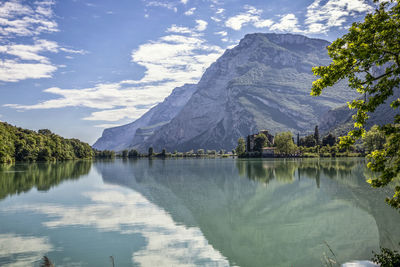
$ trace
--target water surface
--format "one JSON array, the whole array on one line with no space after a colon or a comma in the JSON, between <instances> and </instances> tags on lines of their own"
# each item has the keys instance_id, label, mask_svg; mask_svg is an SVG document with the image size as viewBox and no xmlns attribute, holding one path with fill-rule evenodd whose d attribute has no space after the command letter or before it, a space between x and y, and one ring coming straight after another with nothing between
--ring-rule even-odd
<instances>
[{"instance_id":1,"label":"water surface","mask_svg":"<svg viewBox=\"0 0 400 267\"><path fill-rule=\"evenodd\" d=\"M377 251L381 246L399 250L400 234L400 214L384 203L384 198L392 192L389 187L383 190L372 189L364 180L367 173L363 159L244 160L230 159L204 159L144 160L119 160L111 161L20 164L0 167L0 266L38 266L43 255L47 255L57 266L111 266L109 256L114 256L116 266L322 266L325 257L335 257L329 252L331 248L339 262L370 259L372 250Z\"/></svg>"}]
</instances>

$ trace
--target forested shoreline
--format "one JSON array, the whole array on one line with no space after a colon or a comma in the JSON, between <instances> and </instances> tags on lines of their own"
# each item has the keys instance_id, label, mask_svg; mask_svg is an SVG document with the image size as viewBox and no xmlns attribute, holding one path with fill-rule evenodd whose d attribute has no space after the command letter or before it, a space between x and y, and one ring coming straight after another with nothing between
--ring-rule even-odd
<instances>
[{"instance_id":1,"label":"forested shoreline","mask_svg":"<svg viewBox=\"0 0 400 267\"><path fill-rule=\"evenodd\" d=\"M90 159L95 155L90 145L77 139L67 139L53 133L47 129L43 129L36 131L16 127L4 122L0 122L0 163L11 163L17 161L50 161L61 160L84 159Z\"/></svg>"}]
</instances>

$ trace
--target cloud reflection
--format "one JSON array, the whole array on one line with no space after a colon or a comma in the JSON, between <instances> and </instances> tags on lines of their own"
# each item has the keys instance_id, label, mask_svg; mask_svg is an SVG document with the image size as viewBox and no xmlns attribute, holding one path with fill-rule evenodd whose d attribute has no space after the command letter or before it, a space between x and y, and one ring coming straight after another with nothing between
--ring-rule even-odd
<instances>
[{"instance_id":1,"label":"cloud reflection","mask_svg":"<svg viewBox=\"0 0 400 267\"><path fill-rule=\"evenodd\" d=\"M194 266L206 263L215 266L229 266L229 262L209 244L198 227L187 227L183 225L177 225L169 214L149 201L143 196L137 192L116 191L114 186L106 187L106 190L84 193L92 202L88 205L75 207L59 205L29 205L7 208L8 211L27 210L47 215L50 219L43 224L48 227L53 228L67 226L87 226L94 227L101 231L117 231L124 234L138 233L144 236L147 242L146 247L132 254L132 261L143 266Z\"/></svg>"},{"instance_id":2,"label":"cloud reflection","mask_svg":"<svg viewBox=\"0 0 400 267\"><path fill-rule=\"evenodd\" d=\"M24 236L18 236L14 234L0 234L0 265L3 266L13 267L22 266L33 266L33 263L40 260L43 256L50 251L54 250L47 238L40 237Z\"/></svg>"}]
</instances>

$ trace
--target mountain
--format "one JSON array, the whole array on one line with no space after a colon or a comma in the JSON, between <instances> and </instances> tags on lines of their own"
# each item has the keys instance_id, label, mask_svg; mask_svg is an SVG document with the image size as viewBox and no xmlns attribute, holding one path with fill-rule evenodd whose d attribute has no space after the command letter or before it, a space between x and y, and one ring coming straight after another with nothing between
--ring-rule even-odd
<instances>
[{"instance_id":1,"label":"mountain","mask_svg":"<svg viewBox=\"0 0 400 267\"><path fill-rule=\"evenodd\" d=\"M323 96L317 97L310 97L311 84L316 79L311 70L312 66L327 65L332 61L328 56L326 48L330 43L324 40L308 38L302 35L286 34L272 34L256 33L246 35L235 48L229 49L214 63L207 69L197 85L197 89L179 113L169 122L156 131L142 143L131 146L143 151L152 146L157 152L164 148L170 151L174 150L185 151L192 149L225 149L229 150L235 147L238 138L258 131L262 129L267 129L274 133L285 131L299 132L303 133L312 129L318 124L323 114L332 109L339 107L350 99L354 98L357 94L346 86L345 81L325 90Z\"/></svg>"},{"instance_id":2,"label":"mountain","mask_svg":"<svg viewBox=\"0 0 400 267\"><path fill-rule=\"evenodd\" d=\"M122 150L131 146L137 145L146 140L147 137L151 135L163 125L167 124L172 118L174 118L187 102L195 90L197 86L193 84L185 84L184 86L175 88L172 92L163 102L158 104L143 115L143 116L131 123L117 127L109 128L104 130L102 136L97 140L93 146L93 148L101 150Z\"/></svg>"},{"instance_id":3,"label":"mountain","mask_svg":"<svg viewBox=\"0 0 400 267\"><path fill-rule=\"evenodd\" d=\"M354 110L350 110L347 104L344 105L339 107L331 110L325 113L322 117L319 127L321 133L326 133L331 132L337 136L341 136L346 135L349 131L353 129L354 122L351 117L357 112ZM397 111L390 107L390 103L399 98L400 98L400 89L397 88L394 92L394 94L388 98L386 102L377 108L374 112L369 114L369 118L366 125L366 129L368 129L374 125L381 125L389 123L392 123L395 115L400 114L398 110Z\"/></svg>"}]
</instances>

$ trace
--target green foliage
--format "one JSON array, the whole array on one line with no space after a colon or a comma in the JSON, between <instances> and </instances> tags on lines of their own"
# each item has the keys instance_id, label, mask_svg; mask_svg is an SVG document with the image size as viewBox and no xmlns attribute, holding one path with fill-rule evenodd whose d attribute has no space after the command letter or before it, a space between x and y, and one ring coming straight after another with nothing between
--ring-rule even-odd
<instances>
[{"instance_id":1,"label":"green foliage","mask_svg":"<svg viewBox=\"0 0 400 267\"><path fill-rule=\"evenodd\" d=\"M148 151L148 155L149 157L153 156L154 152L153 147L149 147Z\"/></svg>"},{"instance_id":2,"label":"green foliage","mask_svg":"<svg viewBox=\"0 0 400 267\"><path fill-rule=\"evenodd\" d=\"M122 155L120 155L124 158L127 158L129 154L129 151L125 149L125 150L122 151Z\"/></svg>"},{"instance_id":3,"label":"green foliage","mask_svg":"<svg viewBox=\"0 0 400 267\"><path fill-rule=\"evenodd\" d=\"M115 158L115 152L111 150L104 150L102 151L95 151L95 157L97 158L101 158L110 159Z\"/></svg>"},{"instance_id":4,"label":"green foliage","mask_svg":"<svg viewBox=\"0 0 400 267\"><path fill-rule=\"evenodd\" d=\"M89 159L93 157L94 153L91 147L86 143L84 143L76 139L66 139L53 133L49 130L45 129L40 130L37 132L16 127L0 121L0 163L8 163L16 161L46 161L57 160L80 159Z\"/></svg>"},{"instance_id":5,"label":"green foliage","mask_svg":"<svg viewBox=\"0 0 400 267\"><path fill-rule=\"evenodd\" d=\"M216 150L207 150L207 154L210 155L216 155L217 154Z\"/></svg>"},{"instance_id":6,"label":"green foliage","mask_svg":"<svg viewBox=\"0 0 400 267\"><path fill-rule=\"evenodd\" d=\"M372 261L378 264L382 267L393 267L400 266L400 254L395 250L393 251L389 249L385 248L381 248L381 253L379 254L374 253L374 257L373 257Z\"/></svg>"},{"instance_id":7,"label":"green foliage","mask_svg":"<svg viewBox=\"0 0 400 267\"><path fill-rule=\"evenodd\" d=\"M166 156L167 152L165 148L163 150L162 148L161 156L164 157Z\"/></svg>"},{"instance_id":8,"label":"green foliage","mask_svg":"<svg viewBox=\"0 0 400 267\"><path fill-rule=\"evenodd\" d=\"M198 149L197 152L198 155L204 155L205 153L204 149Z\"/></svg>"},{"instance_id":9,"label":"green foliage","mask_svg":"<svg viewBox=\"0 0 400 267\"><path fill-rule=\"evenodd\" d=\"M384 133L380 131L378 126L374 125L369 131L365 133L366 134L362 137L363 145L364 149L369 153L376 150L380 150L384 148L384 143L385 145L386 139Z\"/></svg>"},{"instance_id":10,"label":"green foliage","mask_svg":"<svg viewBox=\"0 0 400 267\"><path fill-rule=\"evenodd\" d=\"M396 99L390 103L384 103L393 94L393 90L399 90L400 80L400 9L399 0L381 1L372 14L367 14L363 22L353 23L347 34L333 42L328 48L328 52L333 61L329 66L322 66L313 68L314 74L321 77L312 84L311 95L317 96L321 94L324 88L331 86L344 79L348 79L349 86L363 96L349 103L350 108L358 111L353 117L355 129L349 132L347 136L341 138L340 144L344 147L354 144L355 140L365 135L365 126L368 119L368 113L374 112L379 105L389 105L396 110L400 105L400 99ZM373 187L381 187L387 185L400 174L400 115L395 115L394 124L386 124L379 129L386 137L387 142L383 149L371 151L368 156L369 162L368 167L372 170L380 173L379 177L369 180ZM400 209L400 187L396 187L393 197L386 199L388 203L396 209Z\"/></svg>"},{"instance_id":11,"label":"green foliage","mask_svg":"<svg viewBox=\"0 0 400 267\"><path fill-rule=\"evenodd\" d=\"M334 146L336 142L336 136L335 136L331 133L329 133L329 134L324 137L323 137L322 141L322 145L325 146Z\"/></svg>"},{"instance_id":12,"label":"green foliage","mask_svg":"<svg viewBox=\"0 0 400 267\"><path fill-rule=\"evenodd\" d=\"M235 150L236 154L240 156L241 155L245 153L246 149L246 147L244 138L240 137L238 140L238 144Z\"/></svg>"},{"instance_id":13,"label":"green foliage","mask_svg":"<svg viewBox=\"0 0 400 267\"><path fill-rule=\"evenodd\" d=\"M309 135L303 138L300 138L300 146L310 147L314 147L318 144L317 143L315 139L314 135Z\"/></svg>"},{"instance_id":14,"label":"green foliage","mask_svg":"<svg viewBox=\"0 0 400 267\"><path fill-rule=\"evenodd\" d=\"M288 155L296 153L297 149L297 147L294 143L293 140L293 136L291 132L284 132L277 134L275 137L275 142L276 148L278 153L285 155Z\"/></svg>"},{"instance_id":15,"label":"green foliage","mask_svg":"<svg viewBox=\"0 0 400 267\"><path fill-rule=\"evenodd\" d=\"M135 158L140 156L138 151L134 149L133 149L129 151L128 156L130 158Z\"/></svg>"},{"instance_id":16,"label":"green foliage","mask_svg":"<svg viewBox=\"0 0 400 267\"><path fill-rule=\"evenodd\" d=\"M270 146L272 144L270 144L268 139L265 134L261 133L257 135L254 140L254 150L260 152L261 152L262 148L266 146Z\"/></svg>"},{"instance_id":17,"label":"green foliage","mask_svg":"<svg viewBox=\"0 0 400 267\"><path fill-rule=\"evenodd\" d=\"M320 144L319 131L318 126L315 126L314 134L314 138L317 146L318 145Z\"/></svg>"}]
</instances>

